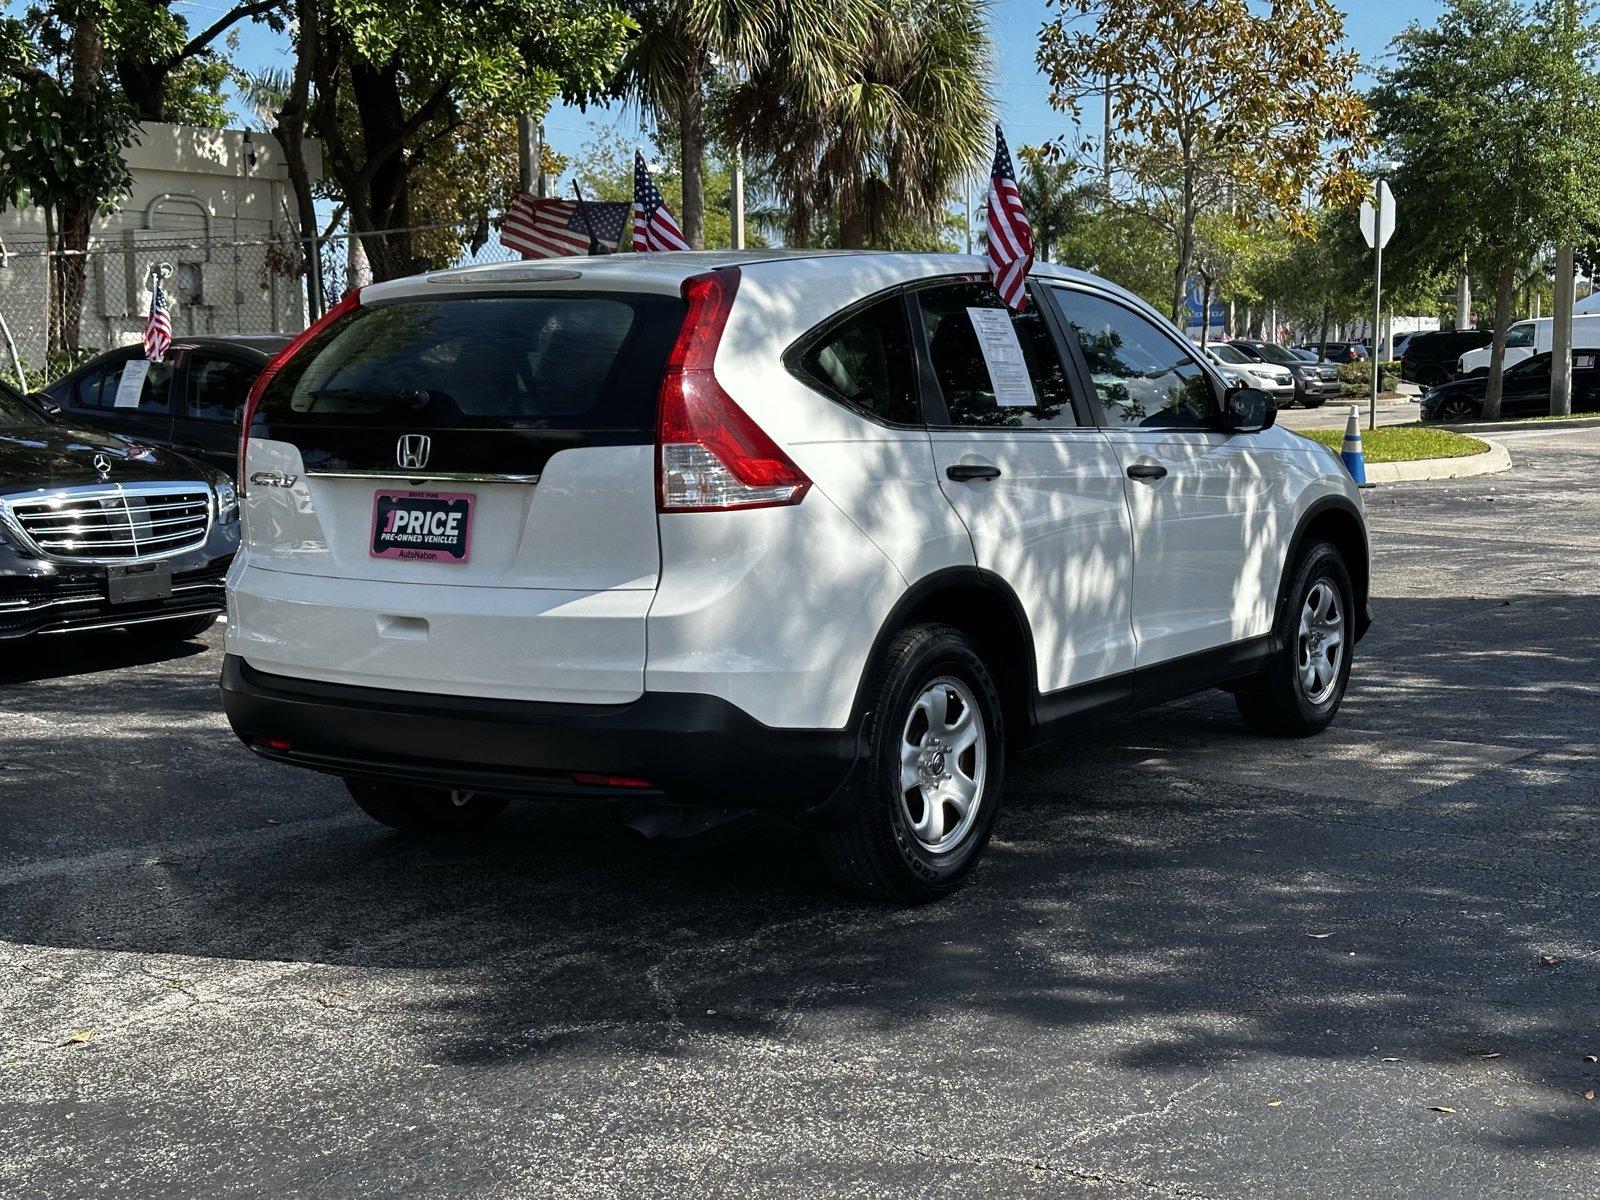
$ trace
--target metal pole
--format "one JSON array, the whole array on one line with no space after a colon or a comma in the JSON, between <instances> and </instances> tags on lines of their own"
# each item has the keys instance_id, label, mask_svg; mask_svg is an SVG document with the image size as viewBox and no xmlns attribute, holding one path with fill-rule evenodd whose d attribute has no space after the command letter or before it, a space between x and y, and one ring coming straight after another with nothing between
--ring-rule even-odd
<instances>
[{"instance_id":1,"label":"metal pole","mask_svg":"<svg viewBox=\"0 0 1600 1200\"><path fill-rule=\"evenodd\" d=\"M963 182L965 210L966 252L970 256L974 251L972 224L972 195L971 178L969 177Z\"/></svg>"},{"instance_id":2,"label":"metal pole","mask_svg":"<svg viewBox=\"0 0 1600 1200\"><path fill-rule=\"evenodd\" d=\"M1369 418L1369 430L1375 430L1380 371L1378 348L1379 330L1381 323L1382 267L1382 179L1380 175L1375 193L1374 226L1375 268L1374 311L1372 345L1372 379Z\"/></svg>"},{"instance_id":3,"label":"metal pole","mask_svg":"<svg viewBox=\"0 0 1600 1200\"><path fill-rule=\"evenodd\" d=\"M519 187L522 192L532 194L535 188L535 179L540 157L537 129L533 116L527 112L518 115L518 137Z\"/></svg>"},{"instance_id":4,"label":"metal pole","mask_svg":"<svg viewBox=\"0 0 1600 1200\"><path fill-rule=\"evenodd\" d=\"M1103 126L1102 159L1103 190L1105 198L1109 200L1112 194L1112 74L1108 71L1106 75L1103 94Z\"/></svg>"},{"instance_id":5,"label":"metal pole","mask_svg":"<svg viewBox=\"0 0 1600 1200\"><path fill-rule=\"evenodd\" d=\"M732 245L733 249L745 249L745 219L744 172L742 156L742 143L736 141L733 147L731 169L731 203Z\"/></svg>"}]
</instances>

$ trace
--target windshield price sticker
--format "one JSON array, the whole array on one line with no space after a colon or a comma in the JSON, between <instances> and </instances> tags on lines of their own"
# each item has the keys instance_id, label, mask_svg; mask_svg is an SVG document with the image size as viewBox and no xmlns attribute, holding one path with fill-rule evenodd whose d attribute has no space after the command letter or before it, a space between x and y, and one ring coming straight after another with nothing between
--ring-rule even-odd
<instances>
[{"instance_id":1,"label":"windshield price sticker","mask_svg":"<svg viewBox=\"0 0 1600 1200\"><path fill-rule=\"evenodd\" d=\"M997 407L1036 407L1038 403L1030 378L1025 358L1009 312L1004 309L969 307L967 312L972 323L992 384Z\"/></svg>"}]
</instances>

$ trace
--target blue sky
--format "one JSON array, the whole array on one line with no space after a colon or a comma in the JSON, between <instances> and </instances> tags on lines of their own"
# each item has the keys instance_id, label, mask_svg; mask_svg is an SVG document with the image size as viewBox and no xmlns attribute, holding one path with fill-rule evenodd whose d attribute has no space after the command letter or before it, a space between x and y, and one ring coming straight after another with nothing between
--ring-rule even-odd
<instances>
[{"instance_id":1,"label":"blue sky","mask_svg":"<svg viewBox=\"0 0 1600 1200\"><path fill-rule=\"evenodd\" d=\"M1069 130L1066 119L1049 108L1046 84L1034 66L1037 30L1050 12L1044 0L994 0L992 26L996 47L999 114L1013 146L1044 141ZM1442 6L1439 0L1352 0L1347 9L1347 40L1369 63L1379 60L1391 38L1412 21L1430 22ZM630 137L638 135L638 118L617 109L582 111L557 107L546 119L547 138L559 153L575 154L588 136L590 123L614 125ZM248 68L289 65L286 41L257 24L242 28L240 60ZM192 28L201 28L227 8L226 0L180 0L177 6L187 17ZM18 0L5 0L5 11L18 15L25 5ZM1093 129L1096 115L1086 111L1085 119Z\"/></svg>"}]
</instances>

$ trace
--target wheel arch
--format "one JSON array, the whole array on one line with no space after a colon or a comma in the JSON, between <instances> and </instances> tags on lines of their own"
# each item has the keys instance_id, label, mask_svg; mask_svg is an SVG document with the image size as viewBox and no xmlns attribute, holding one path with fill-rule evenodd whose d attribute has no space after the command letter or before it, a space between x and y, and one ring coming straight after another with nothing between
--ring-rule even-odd
<instances>
[{"instance_id":1,"label":"wheel arch","mask_svg":"<svg viewBox=\"0 0 1600 1200\"><path fill-rule=\"evenodd\" d=\"M1284 579L1307 541L1324 541L1334 546L1344 559L1355 595L1355 636L1358 641L1371 626L1370 590L1371 578L1370 548L1364 517L1355 502L1343 496L1330 496L1314 502L1302 516L1291 541L1285 561Z\"/></svg>"},{"instance_id":2,"label":"wheel arch","mask_svg":"<svg viewBox=\"0 0 1600 1200\"><path fill-rule=\"evenodd\" d=\"M894 637L906 628L925 623L949 624L969 636L980 651L1000 693L1008 744L1018 749L1032 742L1036 727L1037 662L1031 630L1022 605L1012 589L998 576L975 566L943 568L919 579L903 595L880 626L858 685L854 711L857 721L864 717L872 674Z\"/></svg>"}]
</instances>

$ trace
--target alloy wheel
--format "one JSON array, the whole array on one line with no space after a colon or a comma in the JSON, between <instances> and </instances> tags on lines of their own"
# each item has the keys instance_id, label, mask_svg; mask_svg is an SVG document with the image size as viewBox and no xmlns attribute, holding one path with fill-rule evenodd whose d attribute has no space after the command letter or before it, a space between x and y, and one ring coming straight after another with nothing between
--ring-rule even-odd
<instances>
[{"instance_id":1,"label":"alloy wheel","mask_svg":"<svg viewBox=\"0 0 1600 1200\"><path fill-rule=\"evenodd\" d=\"M1338 685L1345 651L1345 618L1338 590L1330 579L1318 579L1307 594L1300 617L1297 645L1299 682L1303 696L1310 704L1320 706L1332 696Z\"/></svg>"},{"instance_id":2,"label":"alloy wheel","mask_svg":"<svg viewBox=\"0 0 1600 1200\"><path fill-rule=\"evenodd\" d=\"M973 828L982 798L987 767L987 739L984 721L975 696L966 682L944 675L929 683L912 706L901 737L899 786L902 811L914 837L926 851L945 854L961 843Z\"/></svg>"}]
</instances>

